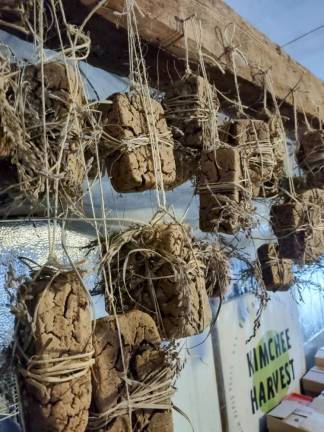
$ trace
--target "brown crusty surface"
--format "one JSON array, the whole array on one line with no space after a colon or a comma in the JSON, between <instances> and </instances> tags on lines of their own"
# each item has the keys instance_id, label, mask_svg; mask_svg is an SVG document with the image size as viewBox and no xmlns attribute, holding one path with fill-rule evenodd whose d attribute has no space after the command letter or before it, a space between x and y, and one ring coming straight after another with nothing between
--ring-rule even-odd
<instances>
[{"instance_id":1,"label":"brown crusty surface","mask_svg":"<svg viewBox=\"0 0 324 432\"><path fill-rule=\"evenodd\" d=\"M85 353L92 351L92 327L90 310L88 298L76 275L71 272L59 274L46 289L51 277L40 277L30 284L28 288L33 297L28 303L29 312L33 314L38 307L35 322L35 336L28 350L29 356L42 354L50 359L58 358ZM26 420L28 432L40 431L49 432L85 432L88 421L88 412L91 400L91 375L90 370L85 375L65 383L42 383L28 377L21 380L22 391L24 396L24 413ZM20 337L27 334L23 332ZM25 328L25 332L31 331Z\"/></svg>"},{"instance_id":2,"label":"brown crusty surface","mask_svg":"<svg viewBox=\"0 0 324 432\"><path fill-rule=\"evenodd\" d=\"M152 115L146 115L142 101L139 95L133 94L117 93L110 97L111 104L102 104L98 107L101 109L104 129L107 134L119 141L129 142L129 140L138 138L135 149L133 144L128 145L128 147L114 151L106 158L107 170L114 188L118 192L135 192L147 190L155 188L157 184L153 159L152 143L142 144L140 140L143 137L149 137L149 129L155 128L159 137L165 137L158 142L158 149L161 166L161 171L165 188L169 188L173 186L176 179L176 169L173 151L173 141L171 133L166 123L162 106L156 101L152 99L146 101L148 107L152 107ZM170 145L166 144L164 140L168 141Z\"/></svg>"},{"instance_id":3,"label":"brown crusty surface","mask_svg":"<svg viewBox=\"0 0 324 432\"><path fill-rule=\"evenodd\" d=\"M136 308L144 311L150 314L158 326L161 335L165 338L180 338L199 334L207 328L211 320L211 313L206 288L204 274L205 264L197 257L193 248L190 235L186 231L184 227L178 224L167 224L162 223L144 227L135 239L124 246L119 254L115 256L110 268L114 277L116 298L119 298L119 287L122 287L122 299L123 307L129 310ZM130 255L128 260L126 276L127 291L123 288L124 284L123 277L123 265L128 254L132 250L139 250ZM108 301L106 310L111 311ZM141 253L142 248L145 252Z\"/></svg>"},{"instance_id":4,"label":"brown crusty surface","mask_svg":"<svg viewBox=\"0 0 324 432\"><path fill-rule=\"evenodd\" d=\"M319 258L324 253L323 236L324 232L322 228L323 222L324 195L322 190L318 189L311 189L296 195L295 200L288 197L284 203L277 204L273 205L270 212L272 228L278 239L279 247L279 257L291 259L297 262L311 262Z\"/></svg>"},{"instance_id":5,"label":"brown crusty surface","mask_svg":"<svg viewBox=\"0 0 324 432\"><path fill-rule=\"evenodd\" d=\"M283 144L280 140L278 124L273 119L268 122L262 120L248 119L240 119L229 122L223 126L220 135L223 142L239 149L243 168L243 175L245 183L245 187L250 189L254 197L270 195L276 193L277 183L278 179L274 178L274 172L278 176L282 171L283 159L282 148Z\"/></svg>"},{"instance_id":6,"label":"brown crusty surface","mask_svg":"<svg viewBox=\"0 0 324 432\"><path fill-rule=\"evenodd\" d=\"M105 317L97 320L94 337L95 363L93 370L93 408L97 413L104 412L118 403L127 398L126 387L124 378L125 374L128 379L142 382L152 373L167 367L165 354L160 347L160 336L153 320L149 315L138 310L134 310L125 314L114 317ZM105 432L134 431L173 432L172 417L168 410L148 410L140 409L132 411L132 429L128 414L123 415L111 419L105 427ZM119 331L122 344L121 348L118 333ZM131 394L133 386L128 386ZM125 358L123 364L121 353Z\"/></svg>"},{"instance_id":7,"label":"brown crusty surface","mask_svg":"<svg viewBox=\"0 0 324 432\"><path fill-rule=\"evenodd\" d=\"M278 244L264 244L258 248L258 258L261 268L262 279L265 286L267 290L272 291L287 291L293 283L294 279L292 271L292 260L279 258L278 249Z\"/></svg>"},{"instance_id":8,"label":"brown crusty surface","mask_svg":"<svg viewBox=\"0 0 324 432\"><path fill-rule=\"evenodd\" d=\"M240 157L239 151L235 148L229 147L223 147L214 151L204 152L201 159L201 170L199 180L200 213L199 218L200 230L207 232L212 232L216 230L230 234L232 234L239 229L239 221L237 215L232 211L227 209L226 202L228 200L237 204L241 201L240 186L242 183L242 177Z\"/></svg>"},{"instance_id":9,"label":"brown crusty surface","mask_svg":"<svg viewBox=\"0 0 324 432\"><path fill-rule=\"evenodd\" d=\"M210 142L210 137L205 128L206 121L202 118L202 114L206 117L212 108L215 112L215 117L219 107L219 102L214 88L201 76L192 74L184 78L171 84L167 90L163 104L168 124L172 127L174 139L186 148L200 149L208 147L213 147L214 142ZM210 93L211 99L207 98Z\"/></svg>"}]
</instances>

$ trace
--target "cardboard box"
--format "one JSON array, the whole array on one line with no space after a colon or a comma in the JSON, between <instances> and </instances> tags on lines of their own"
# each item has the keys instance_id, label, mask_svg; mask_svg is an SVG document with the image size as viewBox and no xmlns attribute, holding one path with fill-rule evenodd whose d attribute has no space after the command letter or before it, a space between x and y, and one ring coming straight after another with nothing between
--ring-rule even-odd
<instances>
[{"instance_id":1,"label":"cardboard box","mask_svg":"<svg viewBox=\"0 0 324 432\"><path fill-rule=\"evenodd\" d=\"M296 432L300 431L307 432L324 432L324 415L320 412L323 408L323 404L322 400L318 401L319 410L317 410L316 405L313 405L312 399L301 395L293 394L284 399L284 400L267 415L267 424L269 432Z\"/></svg>"},{"instance_id":2,"label":"cardboard box","mask_svg":"<svg viewBox=\"0 0 324 432\"><path fill-rule=\"evenodd\" d=\"M324 346L317 351L317 352L315 356L315 365L318 367L324 368Z\"/></svg>"},{"instance_id":3,"label":"cardboard box","mask_svg":"<svg viewBox=\"0 0 324 432\"><path fill-rule=\"evenodd\" d=\"M305 394L314 396L318 396L324 389L324 369L315 366L309 370L304 376L302 379L302 383Z\"/></svg>"}]
</instances>

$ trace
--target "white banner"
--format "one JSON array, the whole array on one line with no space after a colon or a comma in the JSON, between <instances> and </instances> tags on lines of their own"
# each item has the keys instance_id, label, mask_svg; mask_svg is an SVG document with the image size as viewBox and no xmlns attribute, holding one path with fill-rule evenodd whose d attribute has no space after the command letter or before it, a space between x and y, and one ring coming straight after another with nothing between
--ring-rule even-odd
<instances>
[{"instance_id":1,"label":"white banner","mask_svg":"<svg viewBox=\"0 0 324 432\"><path fill-rule=\"evenodd\" d=\"M217 327L225 392L226 406L229 428L229 432L259 432L261 418L278 403L287 394L300 389L300 379L305 371L305 361L302 337L298 319L298 315L296 303L289 293L273 293L269 302L261 317L261 325L251 342L246 342L253 333L253 326L258 308L258 302L254 295L248 294L223 304Z\"/></svg>"}]
</instances>

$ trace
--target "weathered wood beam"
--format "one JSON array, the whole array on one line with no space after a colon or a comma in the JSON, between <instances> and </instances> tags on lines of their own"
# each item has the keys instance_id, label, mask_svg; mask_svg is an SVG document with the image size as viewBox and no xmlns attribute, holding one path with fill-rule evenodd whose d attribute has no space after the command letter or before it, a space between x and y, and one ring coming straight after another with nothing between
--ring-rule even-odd
<instances>
[{"instance_id":1,"label":"weathered wood beam","mask_svg":"<svg viewBox=\"0 0 324 432\"><path fill-rule=\"evenodd\" d=\"M305 112L314 126L318 125L319 112L324 103L324 83L295 61L265 36L246 22L221 0L137 0L137 4L143 15L138 12L138 27L141 38L146 41L145 56L153 84L163 87L177 71L181 74L184 70L185 44L181 21L195 15L202 25L202 44L208 75L220 91L230 98L236 98L234 75L231 53L234 53L236 73L243 104L250 107L250 113L258 115L263 99L265 71L271 76L275 97L281 105L281 113L288 117L287 127L293 129L293 110L294 100L297 109L299 120L303 123ZM125 30L126 18L115 13L124 11L124 0L110 0L105 7L98 10L85 27L92 39L92 49L89 62L101 68L120 74L128 74L127 36ZM80 25L87 15L97 4L97 0L64 0L68 21ZM187 31L188 39L189 57L192 62L197 62L197 44L192 24ZM215 60L220 63L226 73L222 74L215 64Z\"/></svg>"}]
</instances>

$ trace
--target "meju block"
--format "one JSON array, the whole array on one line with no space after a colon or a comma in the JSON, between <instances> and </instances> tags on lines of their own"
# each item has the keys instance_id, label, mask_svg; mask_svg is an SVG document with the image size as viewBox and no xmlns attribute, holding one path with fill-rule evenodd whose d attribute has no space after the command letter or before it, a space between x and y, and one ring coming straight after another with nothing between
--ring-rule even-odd
<instances>
[{"instance_id":1,"label":"meju block","mask_svg":"<svg viewBox=\"0 0 324 432\"><path fill-rule=\"evenodd\" d=\"M257 252L260 265L262 279L265 286L267 290L272 291L284 291L288 290L294 281L294 277L292 271L292 261L288 259L283 259L279 257L279 252L277 244L265 244L259 247Z\"/></svg>"},{"instance_id":2,"label":"meju block","mask_svg":"<svg viewBox=\"0 0 324 432\"><path fill-rule=\"evenodd\" d=\"M163 338L180 338L199 334L210 324L211 314L206 288L204 274L204 264L194 250L190 236L183 226L176 224L164 224L160 223L145 227L135 234L110 261L110 270L113 280L113 289L119 305L119 310L130 310L137 308L150 314L155 321ZM106 304L108 312L112 311L107 297ZM120 291L121 286L126 287ZM127 258L127 266L124 266Z\"/></svg>"},{"instance_id":3,"label":"meju block","mask_svg":"<svg viewBox=\"0 0 324 432\"><path fill-rule=\"evenodd\" d=\"M201 160L201 172L199 180L200 212L199 221L201 230L208 232L219 231L227 233L234 233L239 227L238 216L230 209L230 204L239 205L241 198L241 186L242 184L240 155L238 150L230 147L226 147L209 152L203 152Z\"/></svg>"},{"instance_id":4,"label":"meju block","mask_svg":"<svg viewBox=\"0 0 324 432\"><path fill-rule=\"evenodd\" d=\"M55 276L53 272L47 273L45 268L30 284L22 287L18 298L25 299L30 316L34 316L33 338L30 339L32 329L23 320L20 324L18 336L20 345L30 359L22 370L20 378L24 416L28 430L67 432L82 432L86 430L91 399L91 364L82 363L91 361L92 355L92 325L89 299L76 274L71 272L64 272ZM86 356L86 358L75 360L69 363L71 356ZM76 366L79 373L73 376L73 370ZM35 360L48 362L33 364ZM24 345L30 340L30 344Z\"/></svg>"},{"instance_id":5,"label":"meju block","mask_svg":"<svg viewBox=\"0 0 324 432\"><path fill-rule=\"evenodd\" d=\"M175 182L176 174L173 139L165 120L163 109L160 103L152 99L144 99L137 94L116 93L110 98L111 104L101 104L103 124L105 136L101 146L106 148L108 155L106 160L107 170L114 188L118 192L136 192L153 189L162 182L155 177L160 174L166 189L171 188ZM153 139L152 134L155 129L157 139Z\"/></svg>"},{"instance_id":6,"label":"meju block","mask_svg":"<svg viewBox=\"0 0 324 432\"><path fill-rule=\"evenodd\" d=\"M125 314L114 316L105 317L97 320L93 341L95 353L95 364L93 368L93 404L95 413L93 426L97 425L100 429L108 432L127 431L131 432L136 424L136 430L141 431L148 430L154 432L173 432L170 396L160 403L170 404L170 409L132 409L132 417L133 425L130 424L127 407L121 408L123 401L127 399L127 392L125 378L133 384L128 386L130 399L137 397L137 392L150 387L153 378L164 372L166 380L157 380L156 384L163 385L157 390L171 390L171 386L166 381L172 374L166 354L160 346L161 339L157 328L152 318L147 314L138 310L134 310ZM112 410L111 415L102 415L110 409ZM159 428L160 421L164 426L163 430ZM153 387L150 394L154 397ZM146 404L150 404L150 400L146 400Z\"/></svg>"},{"instance_id":7,"label":"meju block","mask_svg":"<svg viewBox=\"0 0 324 432\"><path fill-rule=\"evenodd\" d=\"M215 89L207 80L200 76L191 74L178 81L171 84L167 90L163 103L168 124L173 128L174 139L182 144L183 147L198 149L209 147L213 147L218 136L217 129L213 137L210 125L210 112L214 111L214 119L216 123L216 117L219 107L219 103Z\"/></svg>"}]
</instances>

